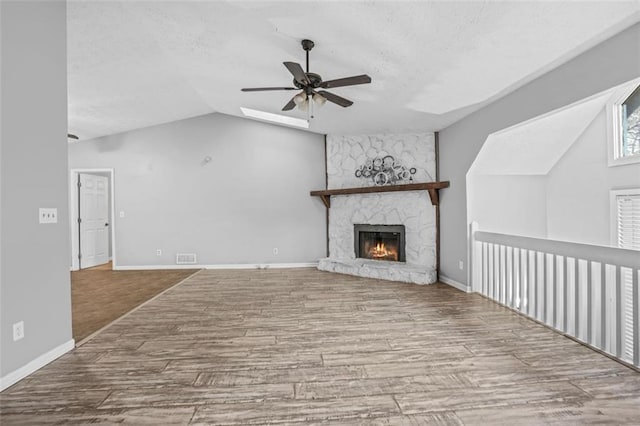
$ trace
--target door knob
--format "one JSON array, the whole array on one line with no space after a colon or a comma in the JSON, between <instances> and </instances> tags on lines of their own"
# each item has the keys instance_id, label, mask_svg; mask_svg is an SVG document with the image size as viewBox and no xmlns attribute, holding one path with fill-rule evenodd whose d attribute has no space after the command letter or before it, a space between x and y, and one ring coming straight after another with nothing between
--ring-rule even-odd
<instances>
[{"instance_id":1,"label":"door knob","mask_svg":"<svg viewBox=\"0 0 640 426\"><path fill-rule=\"evenodd\" d=\"M109 223L105 223L105 226L109 226Z\"/></svg>"}]
</instances>

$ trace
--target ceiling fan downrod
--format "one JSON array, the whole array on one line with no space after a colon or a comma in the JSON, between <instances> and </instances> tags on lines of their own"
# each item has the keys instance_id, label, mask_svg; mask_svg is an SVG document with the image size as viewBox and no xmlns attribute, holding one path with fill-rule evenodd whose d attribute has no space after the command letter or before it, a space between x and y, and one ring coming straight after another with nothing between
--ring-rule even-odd
<instances>
[{"instance_id":1,"label":"ceiling fan downrod","mask_svg":"<svg viewBox=\"0 0 640 426\"><path fill-rule=\"evenodd\" d=\"M307 39L303 39L301 43L304 50L305 50L306 54L306 73L309 73L309 53L315 45L313 41Z\"/></svg>"}]
</instances>

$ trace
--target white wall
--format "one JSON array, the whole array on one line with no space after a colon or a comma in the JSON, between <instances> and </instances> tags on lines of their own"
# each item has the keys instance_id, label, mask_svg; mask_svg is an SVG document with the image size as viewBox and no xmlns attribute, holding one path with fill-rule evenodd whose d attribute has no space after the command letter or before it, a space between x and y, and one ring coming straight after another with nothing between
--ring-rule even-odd
<instances>
[{"instance_id":1,"label":"white wall","mask_svg":"<svg viewBox=\"0 0 640 426\"><path fill-rule=\"evenodd\" d=\"M66 5L65 1L21 2L1 1L0 5L1 61L1 100L0 159L1 262L0 279L0 374L3 387L72 347L70 281L68 260L69 244L67 165ZM38 224L38 207L50 207L58 209L58 224ZM14 342L12 338L12 324L24 320L25 338Z\"/></svg>"},{"instance_id":2,"label":"white wall","mask_svg":"<svg viewBox=\"0 0 640 426\"><path fill-rule=\"evenodd\" d=\"M640 76L640 64L637 54L640 49L640 23L631 27L504 97L477 111L440 132L440 180L451 182L451 187L440 191L441 223L441 273L461 283L467 283L467 269L458 269L458 260L466 263L468 247L467 236L468 230L466 194L466 174L483 144L489 134L569 104Z\"/></svg>"},{"instance_id":3,"label":"white wall","mask_svg":"<svg viewBox=\"0 0 640 426\"><path fill-rule=\"evenodd\" d=\"M482 175L474 174L467 178L468 205L470 222L477 221L481 230L485 231L541 238L545 238L547 234L546 212L547 214L546 177L537 175Z\"/></svg>"},{"instance_id":4,"label":"white wall","mask_svg":"<svg viewBox=\"0 0 640 426\"><path fill-rule=\"evenodd\" d=\"M640 163L611 167L607 166L607 122L604 108L547 176L546 190L547 194L547 218L548 238L559 240L600 245L611 245L611 223L609 199L610 190L631 187L640 188Z\"/></svg>"},{"instance_id":5,"label":"white wall","mask_svg":"<svg viewBox=\"0 0 640 426\"><path fill-rule=\"evenodd\" d=\"M116 250L116 266L174 265L176 252L197 253L199 265L287 263L315 262L326 254L326 225L325 208L320 200L309 195L309 191L325 187L324 153L324 136L220 114L203 116L87 141L73 142L69 148L70 168L115 168ZM162 256L156 256L156 249L162 249ZM208 156L212 158L210 162L203 161ZM118 216L122 210L124 218Z\"/></svg>"}]
</instances>

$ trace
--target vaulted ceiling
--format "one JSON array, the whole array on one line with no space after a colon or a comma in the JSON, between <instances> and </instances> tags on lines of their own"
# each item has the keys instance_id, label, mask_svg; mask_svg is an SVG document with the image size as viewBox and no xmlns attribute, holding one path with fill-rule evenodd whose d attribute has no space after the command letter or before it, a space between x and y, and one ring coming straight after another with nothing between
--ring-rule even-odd
<instances>
[{"instance_id":1,"label":"vaulted ceiling","mask_svg":"<svg viewBox=\"0 0 640 426\"><path fill-rule=\"evenodd\" d=\"M320 74L325 80L367 73L373 80L371 84L331 89L335 93L355 102L347 109L328 103L317 111L309 130L313 132L345 134L439 130L494 99L500 97L639 20L639 1L558 1L554 2L446 1L373 1L154 1L68 1L68 55L69 131L87 139L214 112L242 116L240 106L277 113L296 92L240 92L242 87L291 85L292 77L281 62L292 61L304 65L304 53L299 42L306 37L316 42L310 58L310 71ZM295 110L285 114L305 119L306 113Z\"/></svg>"}]
</instances>

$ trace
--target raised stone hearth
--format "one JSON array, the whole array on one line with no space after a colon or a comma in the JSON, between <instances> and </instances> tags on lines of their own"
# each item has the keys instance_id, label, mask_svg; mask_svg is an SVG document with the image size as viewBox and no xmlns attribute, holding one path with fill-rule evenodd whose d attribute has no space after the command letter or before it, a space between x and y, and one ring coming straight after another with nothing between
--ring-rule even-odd
<instances>
[{"instance_id":1,"label":"raised stone hearth","mask_svg":"<svg viewBox=\"0 0 640 426\"><path fill-rule=\"evenodd\" d=\"M320 260L318 268L322 270L366 277L422 284L428 284L436 281L436 231L435 210L426 191L407 191L364 194L332 195L329 213L329 257ZM337 189L353 187L372 186L373 182L356 177L354 173L357 167L369 159L389 155L400 160L406 168L416 168L412 183L431 182L435 173L435 147L433 134L405 134L399 135L343 136L327 136L327 159L328 189ZM356 259L354 244L354 224L385 225L405 225L405 263L381 260Z\"/></svg>"},{"instance_id":2,"label":"raised stone hearth","mask_svg":"<svg viewBox=\"0 0 640 426\"><path fill-rule=\"evenodd\" d=\"M364 277L419 284L430 284L436 282L436 272L434 268L415 265L411 265L401 262L378 261L363 259L342 260L327 258L319 260L318 270L320 270Z\"/></svg>"}]
</instances>

